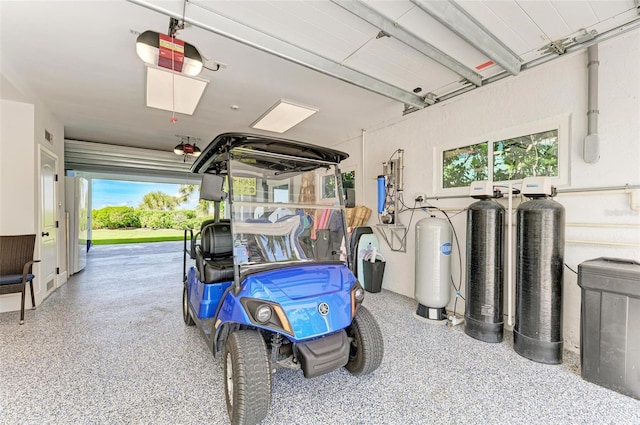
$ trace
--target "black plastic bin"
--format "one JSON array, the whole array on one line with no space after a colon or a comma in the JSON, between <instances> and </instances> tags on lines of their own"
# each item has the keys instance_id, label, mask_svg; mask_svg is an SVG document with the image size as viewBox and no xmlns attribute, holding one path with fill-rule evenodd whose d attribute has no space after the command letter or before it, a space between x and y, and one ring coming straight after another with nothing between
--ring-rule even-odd
<instances>
[{"instance_id":1,"label":"black plastic bin","mask_svg":"<svg viewBox=\"0 0 640 425\"><path fill-rule=\"evenodd\" d=\"M376 260L374 264L366 259L363 263L364 289L369 292L374 293L380 292L382 287L382 283L386 261Z\"/></svg>"},{"instance_id":2,"label":"black plastic bin","mask_svg":"<svg viewBox=\"0 0 640 425\"><path fill-rule=\"evenodd\" d=\"M640 400L640 264L634 261L608 258L599 258L582 262L578 268L578 283L582 289L581 312L581 372L584 379Z\"/></svg>"}]
</instances>

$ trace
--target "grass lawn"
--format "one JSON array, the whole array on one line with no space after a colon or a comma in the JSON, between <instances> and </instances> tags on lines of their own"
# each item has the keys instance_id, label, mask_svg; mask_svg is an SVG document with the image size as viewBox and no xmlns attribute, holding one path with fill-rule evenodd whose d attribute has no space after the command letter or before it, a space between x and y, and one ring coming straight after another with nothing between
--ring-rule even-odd
<instances>
[{"instance_id":1,"label":"grass lawn","mask_svg":"<svg viewBox=\"0 0 640 425\"><path fill-rule=\"evenodd\" d=\"M114 230L106 229L92 230L92 245L119 244L149 242L174 241L183 240L184 234L184 230L164 229L115 229Z\"/></svg>"}]
</instances>

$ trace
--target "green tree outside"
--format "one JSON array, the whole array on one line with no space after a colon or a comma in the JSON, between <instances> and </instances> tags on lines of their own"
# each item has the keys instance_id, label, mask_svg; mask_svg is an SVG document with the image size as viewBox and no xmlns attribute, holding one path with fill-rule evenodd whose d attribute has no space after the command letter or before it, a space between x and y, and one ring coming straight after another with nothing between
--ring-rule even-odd
<instances>
[{"instance_id":1,"label":"green tree outside","mask_svg":"<svg viewBox=\"0 0 640 425\"><path fill-rule=\"evenodd\" d=\"M92 210L92 229L98 229L105 228L109 229L128 228L137 228L141 226L139 216L136 210L132 207L120 206L110 206L97 210Z\"/></svg>"},{"instance_id":2,"label":"green tree outside","mask_svg":"<svg viewBox=\"0 0 640 425\"><path fill-rule=\"evenodd\" d=\"M526 177L543 176L558 176L558 130L554 129L538 133L492 142L485 142L449 150L443 152L442 173L443 188L463 187L469 186L471 182L489 179L489 148L491 147L493 156L492 173L492 180L497 182L501 181L520 180Z\"/></svg>"},{"instance_id":3,"label":"green tree outside","mask_svg":"<svg viewBox=\"0 0 640 425\"><path fill-rule=\"evenodd\" d=\"M472 181L488 180L488 142L485 142L477 144L445 151L443 153L443 173L442 177L443 188L462 187L469 186Z\"/></svg>"},{"instance_id":4,"label":"green tree outside","mask_svg":"<svg viewBox=\"0 0 640 425\"><path fill-rule=\"evenodd\" d=\"M174 229L178 230L199 228L202 221L214 217L211 212L214 203L201 200L194 210L179 210L175 208L188 201L189 196L199 189L199 185L181 185L179 196L172 196L160 191L151 192L144 195L138 208L123 206L111 206L92 211L92 229L128 229L137 228L160 229Z\"/></svg>"},{"instance_id":5,"label":"green tree outside","mask_svg":"<svg viewBox=\"0 0 640 425\"><path fill-rule=\"evenodd\" d=\"M172 196L160 191L154 191L144 195L142 200L139 206L140 209L153 210L162 210L166 211L175 209L179 204L178 199L174 196Z\"/></svg>"},{"instance_id":6,"label":"green tree outside","mask_svg":"<svg viewBox=\"0 0 640 425\"><path fill-rule=\"evenodd\" d=\"M494 181L506 181L538 176L558 176L558 130L551 130L543 132L494 142Z\"/></svg>"},{"instance_id":7,"label":"green tree outside","mask_svg":"<svg viewBox=\"0 0 640 425\"><path fill-rule=\"evenodd\" d=\"M187 202L189 198L193 193L197 193L200 189L200 185L192 184L182 184L179 189L179 194L177 198L180 205ZM197 215L201 217L213 215L214 211L214 207L215 203L211 201L201 200L200 199L195 211ZM220 215L222 216L224 212L224 205L222 202L220 208Z\"/></svg>"}]
</instances>

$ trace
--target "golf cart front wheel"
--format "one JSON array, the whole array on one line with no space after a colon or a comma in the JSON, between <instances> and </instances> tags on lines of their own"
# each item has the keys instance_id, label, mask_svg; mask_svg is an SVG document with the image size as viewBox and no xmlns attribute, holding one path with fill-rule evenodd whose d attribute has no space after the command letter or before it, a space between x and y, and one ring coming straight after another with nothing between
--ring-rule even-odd
<instances>
[{"instance_id":1,"label":"golf cart front wheel","mask_svg":"<svg viewBox=\"0 0 640 425\"><path fill-rule=\"evenodd\" d=\"M263 338L257 330L240 330L231 333L226 341L224 357L224 370L226 403L228 414L233 425L253 425L258 423L266 417L271 401L271 378L270 365L266 345Z\"/></svg>"},{"instance_id":2,"label":"golf cart front wheel","mask_svg":"<svg viewBox=\"0 0 640 425\"><path fill-rule=\"evenodd\" d=\"M348 335L352 340L350 350L349 360L345 367L348 371L357 376L369 374L379 367L383 359L384 349L382 334L378 325L372 314L362 305L358 310L350 327L347 329Z\"/></svg>"},{"instance_id":3,"label":"golf cart front wheel","mask_svg":"<svg viewBox=\"0 0 640 425\"><path fill-rule=\"evenodd\" d=\"M193 319L189 311L188 302L188 291L186 283L184 286L183 293L182 305L183 315L183 319L186 325L191 326L195 324Z\"/></svg>"}]
</instances>

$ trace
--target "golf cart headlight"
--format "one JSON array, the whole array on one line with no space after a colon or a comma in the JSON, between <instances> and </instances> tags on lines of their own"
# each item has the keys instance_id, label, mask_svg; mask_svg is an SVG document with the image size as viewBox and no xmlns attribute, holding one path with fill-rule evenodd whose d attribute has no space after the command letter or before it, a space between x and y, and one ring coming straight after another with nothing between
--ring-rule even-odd
<instances>
[{"instance_id":1,"label":"golf cart headlight","mask_svg":"<svg viewBox=\"0 0 640 425\"><path fill-rule=\"evenodd\" d=\"M362 302L364 299L365 294L363 289L360 287L359 287L355 289L354 294L355 300L358 302Z\"/></svg>"},{"instance_id":2,"label":"golf cart headlight","mask_svg":"<svg viewBox=\"0 0 640 425\"><path fill-rule=\"evenodd\" d=\"M259 299L244 297L240 299L240 301L244 307L250 321L256 326L276 329L289 335L295 335L285 312L282 307L278 304L270 301Z\"/></svg>"},{"instance_id":3,"label":"golf cart headlight","mask_svg":"<svg viewBox=\"0 0 640 425\"><path fill-rule=\"evenodd\" d=\"M255 316L256 321L257 321L261 323L266 323L271 319L272 313L272 308L267 304L262 304L256 309Z\"/></svg>"},{"instance_id":4,"label":"golf cart headlight","mask_svg":"<svg viewBox=\"0 0 640 425\"><path fill-rule=\"evenodd\" d=\"M365 294L364 290L357 280L351 288L351 318L355 317L356 309L361 305L363 300L364 300Z\"/></svg>"}]
</instances>

